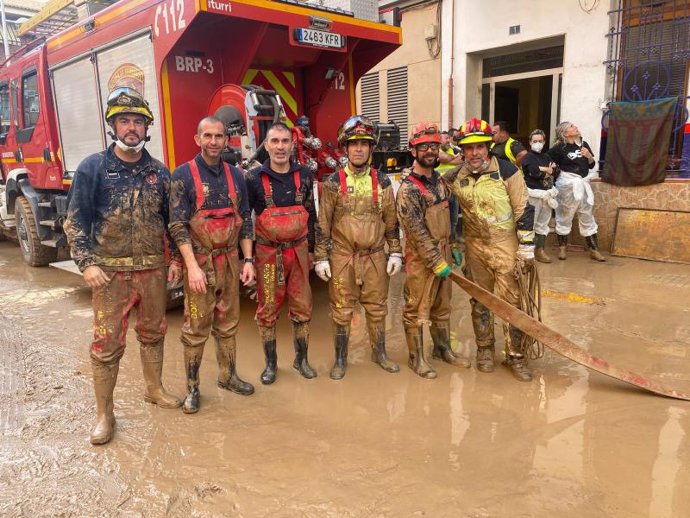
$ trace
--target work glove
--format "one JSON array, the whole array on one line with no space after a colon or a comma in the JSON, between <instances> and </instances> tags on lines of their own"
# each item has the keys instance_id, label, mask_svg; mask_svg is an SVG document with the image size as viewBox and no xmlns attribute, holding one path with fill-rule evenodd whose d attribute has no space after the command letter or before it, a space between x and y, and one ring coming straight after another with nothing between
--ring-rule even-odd
<instances>
[{"instance_id":1,"label":"work glove","mask_svg":"<svg viewBox=\"0 0 690 518\"><path fill-rule=\"evenodd\" d=\"M458 249L452 249L451 253L454 265L458 267L462 266L463 259L462 252Z\"/></svg>"},{"instance_id":2,"label":"work glove","mask_svg":"<svg viewBox=\"0 0 690 518\"><path fill-rule=\"evenodd\" d=\"M402 268L402 254L398 253L391 253L388 259L386 272L387 271L388 276L392 276L400 272Z\"/></svg>"},{"instance_id":3,"label":"work glove","mask_svg":"<svg viewBox=\"0 0 690 518\"><path fill-rule=\"evenodd\" d=\"M530 244L519 244L518 249L516 254L518 259L523 262L534 262L534 245Z\"/></svg>"},{"instance_id":4,"label":"work glove","mask_svg":"<svg viewBox=\"0 0 690 518\"><path fill-rule=\"evenodd\" d=\"M331 272L329 261L317 261L315 265L315 272L319 278L326 282L330 280L332 275Z\"/></svg>"},{"instance_id":5,"label":"work glove","mask_svg":"<svg viewBox=\"0 0 690 518\"><path fill-rule=\"evenodd\" d=\"M449 264L444 261L443 263L433 270L435 275L439 277L447 277L449 276L451 272L451 268Z\"/></svg>"}]
</instances>

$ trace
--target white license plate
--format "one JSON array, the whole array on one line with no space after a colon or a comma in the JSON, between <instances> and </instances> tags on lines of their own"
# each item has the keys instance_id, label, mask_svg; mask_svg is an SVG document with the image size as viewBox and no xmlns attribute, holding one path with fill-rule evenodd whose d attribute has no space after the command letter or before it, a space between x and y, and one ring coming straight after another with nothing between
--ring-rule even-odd
<instances>
[{"instance_id":1,"label":"white license plate","mask_svg":"<svg viewBox=\"0 0 690 518\"><path fill-rule=\"evenodd\" d=\"M342 35L325 31L303 28L298 28L296 31L296 40L303 44L322 47L341 49L345 47L346 41L346 37Z\"/></svg>"}]
</instances>

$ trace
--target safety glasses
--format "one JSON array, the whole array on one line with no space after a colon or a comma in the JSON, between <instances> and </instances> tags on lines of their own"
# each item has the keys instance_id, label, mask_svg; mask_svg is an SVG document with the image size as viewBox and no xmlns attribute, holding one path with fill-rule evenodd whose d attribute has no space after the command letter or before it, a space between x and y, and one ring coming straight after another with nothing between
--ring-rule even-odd
<instances>
[{"instance_id":1,"label":"safety glasses","mask_svg":"<svg viewBox=\"0 0 690 518\"><path fill-rule=\"evenodd\" d=\"M440 147L441 146L437 143L421 143L423 144L418 144L415 146L417 150L424 152L430 149L434 151L438 151ZM416 135L415 138L419 138Z\"/></svg>"},{"instance_id":2,"label":"safety glasses","mask_svg":"<svg viewBox=\"0 0 690 518\"><path fill-rule=\"evenodd\" d=\"M440 136L440 131L437 127L433 126L429 126L423 130L413 134L412 138L415 139L422 137L424 135L432 135L439 134Z\"/></svg>"}]
</instances>

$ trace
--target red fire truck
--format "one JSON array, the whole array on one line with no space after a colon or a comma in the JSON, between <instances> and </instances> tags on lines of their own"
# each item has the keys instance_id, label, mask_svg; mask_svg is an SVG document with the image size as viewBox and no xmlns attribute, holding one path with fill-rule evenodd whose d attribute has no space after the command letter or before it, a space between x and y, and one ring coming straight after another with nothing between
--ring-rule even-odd
<instances>
[{"instance_id":1,"label":"red fire truck","mask_svg":"<svg viewBox=\"0 0 690 518\"><path fill-rule=\"evenodd\" d=\"M324 141L334 141L338 125L355 111L355 85L359 78L401 43L401 29L354 17L350 13L287 0L122 0L92 17L44 41L36 41L17 51L0 68L0 153L2 172L0 183L0 234L18 239L25 262L39 267L55 260L59 250L67 245L62 228L72 176L79 162L89 154L103 150L110 142L103 118L103 105L111 88L126 85L141 91L150 103L155 118L147 148L153 156L162 159L171 170L197 153L193 138L199 118L215 113L224 118L237 158L256 158L269 122L282 116L291 126L300 114L308 116L312 131Z\"/></svg>"}]
</instances>

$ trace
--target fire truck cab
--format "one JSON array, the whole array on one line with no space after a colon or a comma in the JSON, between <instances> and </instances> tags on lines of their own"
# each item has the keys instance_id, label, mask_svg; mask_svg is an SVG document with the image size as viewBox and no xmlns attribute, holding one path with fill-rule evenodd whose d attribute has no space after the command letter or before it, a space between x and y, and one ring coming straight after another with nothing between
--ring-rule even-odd
<instances>
[{"instance_id":1,"label":"fire truck cab","mask_svg":"<svg viewBox=\"0 0 690 518\"><path fill-rule=\"evenodd\" d=\"M153 156L164 161L171 171L198 153L193 138L199 119L217 113L224 121L238 158L259 158L264 133L273 120L282 120L292 127L300 114L309 117L312 132L325 142L335 142L337 127L355 111L355 86L360 77L401 44L400 28L358 18L349 13L286 0L122 0L83 22L44 41L35 41L16 52L0 68L0 234L18 239L25 262L38 267L56 259L59 249L67 246L62 226L66 212L69 186L79 163L88 155L104 150L111 142L103 116L106 97L115 86L130 86L140 91L149 102L155 118L146 147Z\"/></svg>"}]
</instances>

